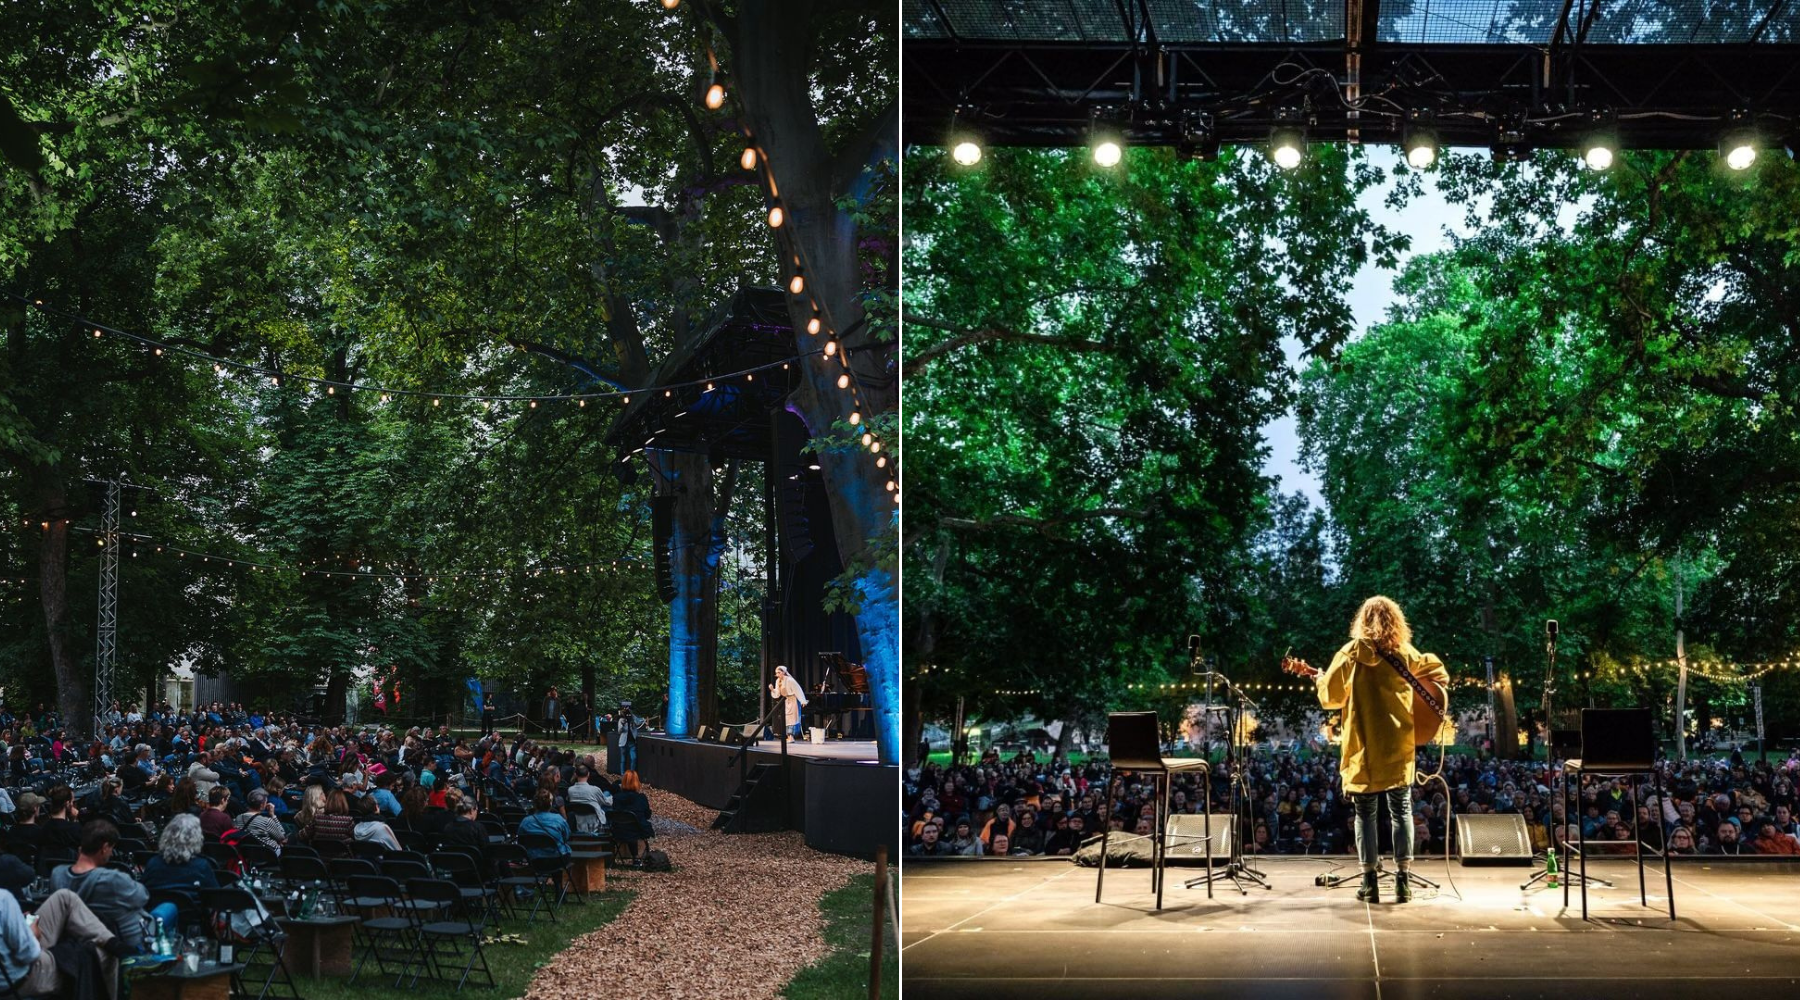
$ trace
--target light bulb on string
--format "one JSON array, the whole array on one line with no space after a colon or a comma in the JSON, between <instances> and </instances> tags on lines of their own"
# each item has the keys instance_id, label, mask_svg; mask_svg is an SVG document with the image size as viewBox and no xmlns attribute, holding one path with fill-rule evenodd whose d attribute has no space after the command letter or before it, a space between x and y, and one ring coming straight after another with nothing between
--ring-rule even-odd
<instances>
[{"instance_id":1,"label":"light bulb on string","mask_svg":"<svg viewBox=\"0 0 1800 1000\"><path fill-rule=\"evenodd\" d=\"M785 221L785 210L778 200L769 207L767 215L767 221L769 226L774 229L780 229Z\"/></svg>"},{"instance_id":2,"label":"light bulb on string","mask_svg":"<svg viewBox=\"0 0 1800 1000\"><path fill-rule=\"evenodd\" d=\"M840 389L844 389L848 388L850 382L850 378L848 374L840 374L837 380L837 387Z\"/></svg>"},{"instance_id":3,"label":"light bulb on string","mask_svg":"<svg viewBox=\"0 0 1800 1000\"><path fill-rule=\"evenodd\" d=\"M796 296L801 295L804 291L806 286L804 276L796 272L790 280L788 287L791 294Z\"/></svg>"},{"instance_id":4,"label":"light bulb on string","mask_svg":"<svg viewBox=\"0 0 1800 1000\"><path fill-rule=\"evenodd\" d=\"M820 331L822 327L822 319L816 312L808 321L806 325L806 332L810 335L817 335Z\"/></svg>"},{"instance_id":5,"label":"light bulb on string","mask_svg":"<svg viewBox=\"0 0 1800 1000\"><path fill-rule=\"evenodd\" d=\"M887 467L887 458L884 456L880 456L876 462L876 466L878 469Z\"/></svg>"},{"instance_id":6,"label":"light bulb on string","mask_svg":"<svg viewBox=\"0 0 1800 1000\"><path fill-rule=\"evenodd\" d=\"M865 446L870 446L873 442L873 434L866 432L861 436L861 443Z\"/></svg>"},{"instance_id":7,"label":"light bulb on string","mask_svg":"<svg viewBox=\"0 0 1800 1000\"><path fill-rule=\"evenodd\" d=\"M103 333L100 329L96 328L93 331L93 337L97 339L103 337Z\"/></svg>"},{"instance_id":8,"label":"light bulb on string","mask_svg":"<svg viewBox=\"0 0 1800 1000\"><path fill-rule=\"evenodd\" d=\"M849 423L853 426L860 425L862 421L861 414L857 411L853 411L849 417Z\"/></svg>"},{"instance_id":9,"label":"light bulb on string","mask_svg":"<svg viewBox=\"0 0 1800 1000\"><path fill-rule=\"evenodd\" d=\"M154 347L153 350L153 355L159 357L163 355L163 349L160 347Z\"/></svg>"},{"instance_id":10,"label":"light bulb on string","mask_svg":"<svg viewBox=\"0 0 1800 1000\"><path fill-rule=\"evenodd\" d=\"M725 89L722 83L715 82L708 87L705 96L705 106L711 110L719 110L725 102Z\"/></svg>"},{"instance_id":11,"label":"light bulb on string","mask_svg":"<svg viewBox=\"0 0 1800 1000\"><path fill-rule=\"evenodd\" d=\"M744 171L749 171L754 170L756 166L758 158L756 149L752 146L746 146L740 157L740 165Z\"/></svg>"},{"instance_id":12,"label":"light bulb on string","mask_svg":"<svg viewBox=\"0 0 1800 1000\"><path fill-rule=\"evenodd\" d=\"M824 345L823 352L826 357L831 357L835 355L839 346L835 339L828 339Z\"/></svg>"}]
</instances>

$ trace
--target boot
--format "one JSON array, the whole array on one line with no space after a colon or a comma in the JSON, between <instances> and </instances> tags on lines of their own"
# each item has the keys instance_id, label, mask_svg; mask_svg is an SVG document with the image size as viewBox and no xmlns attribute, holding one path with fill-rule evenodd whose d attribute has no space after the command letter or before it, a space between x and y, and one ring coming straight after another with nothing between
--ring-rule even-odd
<instances>
[{"instance_id":1,"label":"boot","mask_svg":"<svg viewBox=\"0 0 1800 1000\"><path fill-rule=\"evenodd\" d=\"M1407 876L1407 870L1401 869L1396 877L1395 896L1396 903L1407 903L1412 897L1412 888Z\"/></svg>"},{"instance_id":2,"label":"boot","mask_svg":"<svg viewBox=\"0 0 1800 1000\"><path fill-rule=\"evenodd\" d=\"M1372 871L1364 871L1362 884L1357 893L1357 900L1376 904L1380 904L1379 883L1377 872Z\"/></svg>"}]
</instances>

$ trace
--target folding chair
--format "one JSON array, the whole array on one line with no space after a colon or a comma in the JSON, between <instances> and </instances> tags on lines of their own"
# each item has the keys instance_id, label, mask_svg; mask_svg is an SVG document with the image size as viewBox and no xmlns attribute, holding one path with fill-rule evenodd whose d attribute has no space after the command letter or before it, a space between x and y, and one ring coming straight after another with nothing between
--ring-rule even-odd
<instances>
[{"instance_id":1,"label":"folding chair","mask_svg":"<svg viewBox=\"0 0 1800 1000\"><path fill-rule=\"evenodd\" d=\"M241 874L243 870L241 857L237 849L231 845L217 842L210 842L202 845L202 853L219 871L229 871Z\"/></svg>"},{"instance_id":2,"label":"folding chair","mask_svg":"<svg viewBox=\"0 0 1800 1000\"><path fill-rule=\"evenodd\" d=\"M207 912L216 940L234 943L240 949L238 960L245 967L233 975L232 996L262 1000L271 997L300 1000L300 995L286 967L284 953L286 934L271 914L265 919L256 919L246 931L239 931L232 923L233 915L260 914L258 902L249 891L241 888L200 889L200 905ZM253 992L248 984L256 984Z\"/></svg>"},{"instance_id":3,"label":"folding chair","mask_svg":"<svg viewBox=\"0 0 1800 1000\"><path fill-rule=\"evenodd\" d=\"M415 932L415 922L401 886L392 879L376 875L351 875L346 880L348 895L345 910L359 917L358 932L362 939L363 950L354 967L350 981L353 985L370 957L374 957L382 976L388 975L388 960L393 959L399 967L392 985L398 987L409 971L417 970L422 960Z\"/></svg>"},{"instance_id":4,"label":"folding chair","mask_svg":"<svg viewBox=\"0 0 1800 1000\"><path fill-rule=\"evenodd\" d=\"M529 857L523 848L516 844L507 843L492 846L492 855L496 873L493 883L502 894L509 916L517 917L520 903L519 894L523 892L533 893L533 905L527 920L533 919L537 911L538 897L541 893L543 880L534 870ZM551 921L555 922L555 912L553 906L550 912Z\"/></svg>"},{"instance_id":5,"label":"folding chair","mask_svg":"<svg viewBox=\"0 0 1800 1000\"><path fill-rule=\"evenodd\" d=\"M1648 906L1643 859L1643 837L1637 821L1637 806L1641 804L1641 779L1646 772L1651 776L1659 805L1665 800L1660 771L1656 767L1657 745L1650 708L1607 709L1587 708L1581 712L1581 758L1564 761L1567 784L1573 790L1574 810L1565 806L1565 816L1579 828L1579 864L1583 921L1588 919L1585 822L1581 822L1581 778L1628 778L1632 781L1633 833L1641 905ZM1662 854L1670 920L1676 919L1669 851L1665 839ZM1564 881L1564 906L1568 905L1569 887ZM1660 823L1660 815L1652 818Z\"/></svg>"},{"instance_id":6,"label":"folding chair","mask_svg":"<svg viewBox=\"0 0 1800 1000\"><path fill-rule=\"evenodd\" d=\"M1104 822L1096 887L1096 903L1100 903L1111 827L1110 813L1114 789L1123 770L1151 776L1157 786L1156 818L1152 836L1152 881L1158 910L1162 909L1167 820L1172 777L1175 773L1199 772L1205 783L1204 802L1208 803L1203 838L1207 867L1211 870L1210 789L1210 766L1203 758L1167 758L1161 756L1161 744L1156 712L1116 712L1109 714L1108 745L1113 776L1107 785L1107 806L1109 813ZM1208 883L1209 898L1212 890L1210 879Z\"/></svg>"},{"instance_id":7,"label":"folding chair","mask_svg":"<svg viewBox=\"0 0 1800 1000\"><path fill-rule=\"evenodd\" d=\"M455 850L447 850L433 853L430 857L431 866L438 872L440 877L457 885L465 905L479 904L494 922L498 922L502 917L499 905L497 888L486 883L481 870L479 859L467 852Z\"/></svg>"},{"instance_id":8,"label":"folding chair","mask_svg":"<svg viewBox=\"0 0 1800 1000\"><path fill-rule=\"evenodd\" d=\"M237 850L246 870L267 876L277 876L280 870L280 857L274 849L262 843L246 842L238 845Z\"/></svg>"},{"instance_id":9,"label":"folding chair","mask_svg":"<svg viewBox=\"0 0 1800 1000\"><path fill-rule=\"evenodd\" d=\"M452 969L457 958L463 959L462 968L456 987L458 992L469 979L472 972L478 971L487 981L477 985L496 986L480 942L486 922L480 908L465 909L459 920L456 911L464 900L459 888L455 883L442 879L414 878L406 883L408 895L416 904L434 904L438 910L438 916L426 919L424 908L413 911L421 917L416 927L426 960L430 964L432 978L442 982L448 982L441 959L448 958ZM448 946L449 952L440 951L440 944Z\"/></svg>"}]
</instances>

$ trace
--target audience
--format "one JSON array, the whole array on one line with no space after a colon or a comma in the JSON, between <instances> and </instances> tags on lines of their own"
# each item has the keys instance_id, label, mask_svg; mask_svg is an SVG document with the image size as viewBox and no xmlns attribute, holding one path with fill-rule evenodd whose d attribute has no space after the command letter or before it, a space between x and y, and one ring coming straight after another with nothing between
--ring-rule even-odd
<instances>
[{"instance_id":1,"label":"audience","mask_svg":"<svg viewBox=\"0 0 1800 1000\"><path fill-rule=\"evenodd\" d=\"M119 831L109 820L94 819L81 826L81 841L77 858L73 864L56 867L49 878L52 890L72 890L122 943L120 954L131 955L143 953L145 907L149 897L145 885L128 873L108 867L119 838Z\"/></svg>"},{"instance_id":2,"label":"audience","mask_svg":"<svg viewBox=\"0 0 1800 1000\"><path fill-rule=\"evenodd\" d=\"M1455 850L1447 816L1492 813L1525 815L1539 851L1550 845L1550 831L1565 827L1570 840L1585 831L1594 853L1632 853L1634 820L1648 849L1659 849L1665 841L1676 854L1800 854L1795 788L1800 781L1800 754L1785 761L1747 762L1741 756L1658 763L1667 795L1661 803L1647 782L1635 802L1629 779L1582 780L1578 815L1567 818L1556 794L1561 768L1538 761L1513 761L1483 756L1451 755L1443 761L1443 784L1435 781L1414 790L1414 822L1418 854L1428 856ZM980 763L908 769L904 779L903 834L911 856L1068 856L1109 826L1116 833L1148 832L1155 819L1155 789L1151 780L1126 773L1115 776L1104 761L1043 763L1026 754L1003 760L992 750ZM1253 818L1245 849L1274 854L1347 854L1353 852L1353 811L1340 791L1335 752L1254 753L1246 763L1248 809ZM1169 795L1172 813L1197 814L1203 810L1204 787L1198 776L1177 775ZM1228 783L1216 780L1211 787L1213 813L1230 811ZM1438 771L1438 752L1422 750L1418 764L1421 775ZM1004 836L1004 853L993 845Z\"/></svg>"}]
</instances>

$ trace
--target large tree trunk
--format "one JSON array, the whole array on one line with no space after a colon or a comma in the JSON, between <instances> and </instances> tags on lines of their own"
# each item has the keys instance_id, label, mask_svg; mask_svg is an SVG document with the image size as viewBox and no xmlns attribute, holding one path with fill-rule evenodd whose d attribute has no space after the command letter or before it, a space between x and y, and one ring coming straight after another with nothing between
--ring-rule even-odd
<instances>
[{"instance_id":1,"label":"large tree trunk","mask_svg":"<svg viewBox=\"0 0 1800 1000\"><path fill-rule=\"evenodd\" d=\"M92 720L89 680L74 648L67 581L69 557L66 490L54 471L46 471L35 492L37 508L48 523L48 529L39 529L41 534L38 557L41 603L57 692L56 701L64 726L79 737L91 736Z\"/></svg>"},{"instance_id":2,"label":"large tree trunk","mask_svg":"<svg viewBox=\"0 0 1800 1000\"><path fill-rule=\"evenodd\" d=\"M783 284L800 270L807 284L803 294L789 296L789 310L806 379L792 401L815 438L829 433L853 412L851 396L834 384L844 369L837 359L817 355L827 335L811 336L804 331L816 303L831 329L843 333L846 346L858 343L852 332L863 328L856 222L838 203L839 196L860 194L863 166L896 155L898 119L890 113L862 145L836 157L827 146L811 100L808 78L812 24L821 5L810 0L778 0L743 6L737 13L731 55L746 125L763 154L789 221L777 234L783 257ZM871 688L880 761L891 764L899 761L899 604L891 552L876 549L891 546L898 507L886 487L889 470L876 467L877 456L854 444L821 450L819 457L838 545L858 590L857 627ZM845 348L862 393L864 419L892 410L898 393L887 348L867 343L860 349Z\"/></svg>"},{"instance_id":3,"label":"large tree trunk","mask_svg":"<svg viewBox=\"0 0 1800 1000\"><path fill-rule=\"evenodd\" d=\"M938 640L939 620L934 602L928 602L920 614L918 639L909 646L912 680L903 686L903 759L910 765L924 765L919 745L924 725L923 694L920 668L930 664ZM941 587L950 550L951 538L946 533L940 536L932 561L932 593L936 594Z\"/></svg>"}]
</instances>

